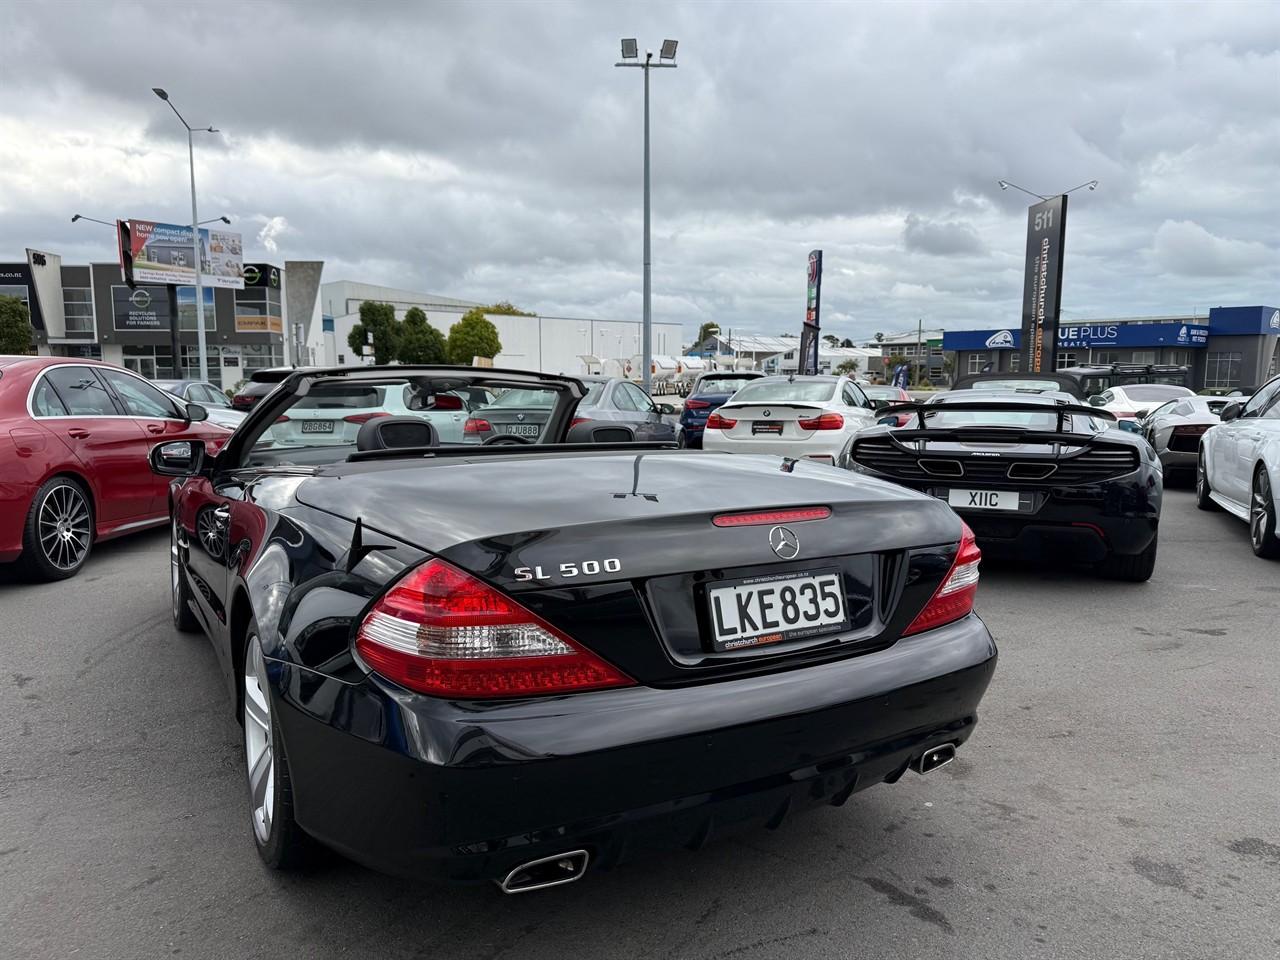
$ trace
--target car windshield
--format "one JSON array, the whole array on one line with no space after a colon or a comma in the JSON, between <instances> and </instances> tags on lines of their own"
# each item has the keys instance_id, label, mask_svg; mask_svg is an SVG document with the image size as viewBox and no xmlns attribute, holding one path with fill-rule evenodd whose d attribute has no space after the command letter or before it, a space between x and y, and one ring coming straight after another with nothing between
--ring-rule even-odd
<instances>
[{"instance_id":1,"label":"car windshield","mask_svg":"<svg viewBox=\"0 0 1280 960\"><path fill-rule=\"evenodd\" d=\"M574 398L560 381L543 386L514 384L469 373L465 376L446 376L435 373L379 377L376 382L356 381L338 377L313 381L305 393L278 412L275 422L261 427L247 454L247 462L257 465L320 465L344 460L353 453L392 448L448 447L500 441L513 444L546 443L562 440L561 431L567 427L567 411ZM485 412L505 407L538 413L510 414L507 419L484 420ZM471 401L495 398L493 404L473 406Z\"/></svg>"},{"instance_id":2,"label":"car windshield","mask_svg":"<svg viewBox=\"0 0 1280 960\"><path fill-rule=\"evenodd\" d=\"M882 386L865 386L862 388L864 393L872 400L891 400L896 401L901 399L901 390L897 387L880 385Z\"/></svg>"},{"instance_id":3,"label":"car windshield","mask_svg":"<svg viewBox=\"0 0 1280 960\"><path fill-rule=\"evenodd\" d=\"M733 403L798 402L823 402L831 399L835 391L835 382L826 380L805 380L763 379L751 382L741 388L733 397Z\"/></svg>"},{"instance_id":4,"label":"car windshield","mask_svg":"<svg viewBox=\"0 0 1280 960\"><path fill-rule=\"evenodd\" d=\"M173 394L177 394L181 389L182 381L174 380L152 380L153 385L160 389Z\"/></svg>"},{"instance_id":5,"label":"car windshield","mask_svg":"<svg viewBox=\"0 0 1280 960\"><path fill-rule=\"evenodd\" d=\"M1003 379L1001 380L985 380L969 385L969 389L998 392L1022 392L1037 393L1061 390L1061 385L1055 381L1032 379Z\"/></svg>"},{"instance_id":6,"label":"car windshield","mask_svg":"<svg viewBox=\"0 0 1280 960\"><path fill-rule=\"evenodd\" d=\"M699 383L697 393L702 394L731 394L737 391L747 383L756 378L734 377L710 377L702 379Z\"/></svg>"},{"instance_id":7,"label":"car windshield","mask_svg":"<svg viewBox=\"0 0 1280 960\"><path fill-rule=\"evenodd\" d=\"M555 401L555 394L550 391L538 389L526 389L519 388L508 390L500 395L496 400L484 409L520 408L531 407L539 408L552 406Z\"/></svg>"},{"instance_id":8,"label":"car windshield","mask_svg":"<svg viewBox=\"0 0 1280 960\"><path fill-rule=\"evenodd\" d=\"M1123 386L1123 389L1130 399L1141 402L1161 402L1180 397L1193 395L1193 391L1185 387L1166 384L1139 384Z\"/></svg>"}]
</instances>

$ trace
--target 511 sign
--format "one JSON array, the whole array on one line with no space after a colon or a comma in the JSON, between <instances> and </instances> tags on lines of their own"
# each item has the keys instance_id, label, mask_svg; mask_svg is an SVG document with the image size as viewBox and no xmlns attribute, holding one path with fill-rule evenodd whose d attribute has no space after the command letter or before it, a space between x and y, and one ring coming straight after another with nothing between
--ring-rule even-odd
<instances>
[{"instance_id":1,"label":"511 sign","mask_svg":"<svg viewBox=\"0 0 1280 960\"><path fill-rule=\"evenodd\" d=\"M1029 208L1022 322L1022 340L1026 371L1036 373L1054 370L1059 316L1067 198L1065 194L1037 203Z\"/></svg>"}]
</instances>

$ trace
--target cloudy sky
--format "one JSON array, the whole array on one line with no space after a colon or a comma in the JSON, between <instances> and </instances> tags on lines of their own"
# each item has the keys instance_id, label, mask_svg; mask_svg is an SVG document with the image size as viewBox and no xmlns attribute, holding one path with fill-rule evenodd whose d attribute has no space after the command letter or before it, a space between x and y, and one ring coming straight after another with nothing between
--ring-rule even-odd
<instances>
[{"instance_id":1,"label":"cloudy sky","mask_svg":"<svg viewBox=\"0 0 1280 960\"><path fill-rule=\"evenodd\" d=\"M1280 303L1280 3L1156 3L591 3L113 2L0 1L0 260L20 259L28 246L60 253L70 263L114 257L112 232L70 214L179 221L190 216L185 131L149 89L163 85L190 121L221 129L196 141L201 218L228 213L245 235L247 260L324 259L326 280L355 279L476 300L506 299L543 313L622 319L640 316L642 87L640 71L613 69L623 35L656 49L666 35L680 40L678 68L653 74L653 259L655 318L767 333L799 330L807 250L825 249L824 330L858 338L924 324L958 329L1018 322L1028 197L995 185L1003 177L1045 194L1098 178L1098 190L1074 193L1069 210L1063 304L1065 319L1183 313L1229 303Z\"/></svg>"}]
</instances>

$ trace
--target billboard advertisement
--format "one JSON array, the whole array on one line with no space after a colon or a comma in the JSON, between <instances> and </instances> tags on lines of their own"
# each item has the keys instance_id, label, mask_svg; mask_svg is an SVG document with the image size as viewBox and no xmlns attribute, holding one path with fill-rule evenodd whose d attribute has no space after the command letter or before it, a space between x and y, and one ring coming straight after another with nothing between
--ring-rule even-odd
<instances>
[{"instance_id":1,"label":"billboard advertisement","mask_svg":"<svg viewBox=\"0 0 1280 960\"><path fill-rule=\"evenodd\" d=\"M801 339L798 357L798 374L803 375L815 375L818 370L818 354L820 323L820 307L822 264L822 250L812 250L808 257L806 310L801 335Z\"/></svg>"},{"instance_id":2,"label":"billboard advertisement","mask_svg":"<svg viewBox=\"0 0 1280 960\"><path fill-rule=\"evenodd\" d=\"M166 331L170 330L170 303L167 289L163 286L138 286L132 289L122 285L112 285L112 307L113 329L118 332L145 332ZM176 293L180 329L186 331L197 330L194 287L179 287ZM216 330L213 289L205 287L204 292L206 331Z\"/></svg>"},{"instance_id":3,"label":"billboard advertisement","mask_svg":"<svg viewBox=\"0 0 1280 960\"><path fill-rule=\"evenodd\" d=\"M127 280L130 275L135 283L144 284L194 285L196 281L195 257L190 226L135 220L128 221L128 229L120 231L121 245L121 265ZM241 234L203 227L199 229L202 282L205 286L238 289L244 288ZM127 251L123 247L126 236L129 247Z\"/></svg>"},{"instance_id":4,"label":"billboard advertisement","mask_svg":"<svg viewBox=\"0 0 1280 960\"><path fill-rule=\"evenodd\" d=\"M1054 370L1060 303L1067 197L1061 194L1031 206L1028 211L1027 245L1022 320L1022 341L1026 372L1045 372Z\"/></svg>"}]
</instances>

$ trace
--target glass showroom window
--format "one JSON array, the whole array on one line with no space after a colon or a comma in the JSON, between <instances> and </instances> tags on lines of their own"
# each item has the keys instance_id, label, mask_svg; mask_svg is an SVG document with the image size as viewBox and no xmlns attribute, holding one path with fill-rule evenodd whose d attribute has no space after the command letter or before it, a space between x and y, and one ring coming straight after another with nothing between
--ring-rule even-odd
<instances>
[{"instance_id":1,"label":"glass showroom window","mask_svg":"<svg viewBox=\"0 0 1280 960\"><path fill-rule=\"evenodd\" d=\"M1055 369L1061 370L1068 367L1072 367L1078 365L1078 356L1075 352L1057 353L1055 364Z\"/></svg>"},{"instance_id":2,"label":"glass showroom window","mask_svg":"<svg viewBox=\"0 0 1280 960\"><path fill-rule=\"evenodd\" d=\"M283 348L281 344L242 344L241 348L242 356L242 367L246 377L254 370L283 366Z\"/></svg>"},{"instance_id":3,"label":"glass showroom window","mask_svg":"<svg viewBox=\"0 0 1280 960\"><path fill-rule=\"evenodd\" d=\"M1102 365L1108 365L1120 362L1120 353L1117 351L1097 351L1093 353L1093 358L1092 362Z\"/></svg>"},{"instance_id":4,"label":"glass showroom window","mask_svg":"<svg viewBox=\"0 0 1280 960\"><path fill-rule=\"evenodd\" d=\"M1181 366L1190 366L1192 362L1191 351L1175 349L1169 351L1168 358L1168 363Z\"/></svg>"},{"instance_id":5,"label":"glass showroom window","mask_svg":"<svg viewBox=\"0 0 1280 960\"><path fill-rule=\"evenodd\" d=\"M988 361L986 353L970 353L968 360L968 373L973 374L981 372L982 368Z\"/></svg>"},{"instance_id":6,"label":"glass showroom window","mask_svg":"<svg viewBox=\"0 0 1280 960\"><path fill-rule=\"evenodd\" d=\"M4 284L0 284L0 296L6 296L16 298L29 308L29 294L27 285Z\"/></svg>"},{"instance_id":7,"label":"glass showroom window","mask_svg":"<svg viewBox=\"0 0 1280 960\"><path fill-rule=\"evenodd\" d=\"M1156 353L1153 349L1149 351L1134 351L1131 362L1137 364L1156 364Z\"/></svg>"},{"instance_id":8,"label":"glass showroom window","mask_svg":"<svg viewBox=\"0 0 1280 960\"><path fill-rule=\"evenodd\" d=\"M1016 372L1020 371L1021 361L1021 355L1019 351L1014 351L1010 353L1009 362L1009 372Z\"/></svg>"},{"instance_id":9,"label":"glass showroom window","mask_svg":"<svg viewBox=\"0 0 1280 960\"><path fill-rule=\"evenodd\" d=\"M1224 352L1210 352L1207 356L1205 382L1205 388L1218 388L1239 386L1242 354L1237 351L1226 351Z\"/></svg>"},{"instance_id":10,"label":"glass showroom window","mask_svg":"<svg viewBox=\"0 0 1280 960\"><path fill-rule=\"evenodd\" d=\"M179 319L179 329L185 331L197 331L197 320L195 308L195 288L190 286L177 287L177 295ZM210 331L216 329L214 302L214 288L204 286L203 291L205 331Z\"/></svg>"},{"instance_id":11,"label":"glass showroom window","mask_svg":"<svg viewBox=\"0 0 1280 960\"><path fill-rule=\"evenodd\" d=\"M65 327L67 333L94 333L94 322L91 288L64 287L63 292Z\"/></svg>"},{"instance_id":12,"label":"glass showroom window","mask_svg":"<svg viewBox=\"0 0 1280 960\"><path fill-rule=\"evenodd\" d=\"M181 349L182 357L182 372L181 379L200 380L199 354L197 345L183 345ZM222 383L222 374L221 351L218 346L208 345L206 349L208 380L215 385L221 387Z\"/></svg>"}]
</instances>

